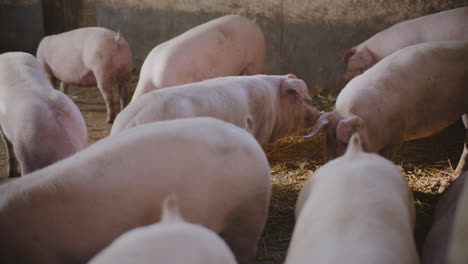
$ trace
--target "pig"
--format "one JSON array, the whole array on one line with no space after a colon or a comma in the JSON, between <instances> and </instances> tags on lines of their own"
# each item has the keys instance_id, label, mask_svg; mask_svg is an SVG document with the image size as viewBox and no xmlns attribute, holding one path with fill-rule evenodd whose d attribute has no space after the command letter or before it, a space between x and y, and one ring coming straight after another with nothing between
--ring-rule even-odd
<instances>
[{"instance_id":1,"label":"pig","mask_svg":"<svg viewBox=\"0 0 468 264\"><path fill-rule=\"evenodd\" d=\"M115 80L118 84L118 89L120 101L120 108L122 109L127 105L128 101L130 83L132 66L132 60L131 51L125 38L119 33L103 27L86 27L73 30L60 34L47 36L42 39L39 44L36 56L54 85L57 79L61 81L61 90L66 93L66 85L69 83L86 86L97 85L98 88L105 102L107 114L106 122L111 124L115 116L113 104L113 98L112 85Z\"/></svg>"},{"instance_id":2,"label":"pig","mask_svg":"<svg viewBox=\"0 0 468 264\"><path fill-rule=\"evenodd\" d=\"M464 114L468 112L468 69L467 65L468 57L468 42L449 41L447 42L428 42L414 45L403 49L387 57L363 74L352 80L339 94L333 111L321 114L309 136L313 136L322 129L326 129L326 137L324 157L326 161L342 155L350 136L356 131L360 134L364 149L369 152L376 152L390 159L404 140L412 140L430 136L453 124Z\"/></svg>"},{"instance_id":3,"label":"pig","mask_svg":"<svg viewBox=\"0 0 468 264\"><path fill-rule=\"evenodd\" d=\"M445 263L447 255L447 246L449 242L449 237L452 233L454 218L460 196L466 181L466 176L468 176L468 172L466 172L459 176L456 180L452 182L450 186L443 194L437 203L434 214L432 226L426 237L423 248L422 259L424 264L432 264Z\"/></svg>"},{"instance_id":4,"label":"pig","mask_svg":"<svg viewBox=\"0 0 468 264\"><path fill-rule=\"evenodd\" d=\"M252 263L256 254L257 244L265 224L269 205L271 185L269 164L261 147L253 137L243 129L214 118L202 117L165 121L147 124L127 130L116 137L107 137L70 157L33 173L28 177L23 177L0 186L0 263L85 263L120 235L129 230L154 223L161 219L161 204L164 198L171 194L177 197L182 215L191 223L199 224L219 234L226 241L239 263Z\"/></svg>"},{"instance_id":5,"label":"pig","mask_svg":"<svg viewBox=\"0 0 468 264\"><path fill-rule=\"evenodd\" d=\"M134 229L125 233L119 237L109 246L92 259L88 264L125 263L131 264L135 263L144 264L160 263L183 264L191 263L194 264L236 264L235 258L225 242L214 232L200 225L189 223L184 221L179 212L174 195L163 201L161 221L158 223Z\"/></svg>"},{"instance_id":6,"label":"pig","mask_svg":"<svg viewBox=\"0 0 468 264\"><path fill-rule=\"evenodd\" d=\"M312 127L320 113L313 107L309 105L311 101L306 83L291 74L286 75L277 75L233 76L216 78L200 82L182 85L166 89L156 90L139 97L118 115L112 127L111 136L115 135L126 129L146 123L170 119L204 116L215 117L234 124L240 127L245 127L245 116L250 115L253 122L253 134L260 144L264 145L299 129Z\"/></svg>"},{"instance_id":7,"label":"pig","mask_svg":"<svg viewBox=\"0 0 468 264\"><path fill-rule=\"evenodd\" d=\"M236 15L227 15L200 25L176 37L158 45L149 53L142 66L140 73L140 78L133 96L132 101L144 94L156 89L175 86L177 85L201 81L217 77L237 75L252 75L264 73L264 60L266 52L266 46L263 34L260 28L246 18Z\"/></svg>"},{"instance_id":8,"label":"pig","mask_svg":"<svg viewBox=\"0 0 468 264\"><path fill-rule=\"evenodd\" d=\"M345 86L350 80L364 72L378 62L384 58L400 49L419 43L433 41L448 41L453 40L464 41L468 41L468 7L463 7L433 14L401 22L390 27L376 34L369 39L347 51L341 60L341 63L347 64L347 71L342 79L338 82L341 86Z\"/></svg>"},{"instance_id":9,"label":"pig","mask_svg":"<svg viewBox=\"0 0 468 264\"><path fill-rule=\"evenodd\" d=\"M20 176L16 169L19 162L22 175L35 171L67 157L79 151L87 146L87 129L84 119L79 110L70 98L61 92L54 89L49 82L41 66L33 56L27 53L19 52L9 52L0 55L0 126L8 157L7 174L10 177Z\"/></svg>"},{"instance_id":10,"label":"pig","mask_svg":"<svg viewBox=\"0 0 468 264\"><path fill-rule=\"evenodd\" d=\"M306 182L300 192L296 206L296 222L285 262L286 264L319 263L346 263L413 264L419 262L413 234L415 222L415 209L411 192L398 167L388 160L376 154L363 152L358 134L353 134L344 156L334 160L319 168Z\"/></svg>"},{"instance_id":11,"label":"pig","mask_svg":"<svg viewBox=\"0 0 468 264\"><path fill-rule=\"evenodd\" d=\"M461 264L468 263L468 253L466 249L468 248L468 205L468 182L465 181L465 178L468 177L468 171L466 171L460 176L465 183L459 185L463 187L455 186L462 189L459 192L457 199L458 199L454 215L454 218L451 229L451 234L448 240L448 248L446 252L447 256L444 263L451 264Z\"/></svg>"}]
</instances>

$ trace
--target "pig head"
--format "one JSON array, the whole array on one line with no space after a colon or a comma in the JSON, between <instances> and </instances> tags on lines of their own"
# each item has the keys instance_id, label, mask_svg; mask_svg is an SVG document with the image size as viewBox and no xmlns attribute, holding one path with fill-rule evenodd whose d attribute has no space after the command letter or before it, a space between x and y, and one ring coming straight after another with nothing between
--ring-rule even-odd
<instances>
[{"instance_id":1,"label":"pig head","mask_svg":"<svg viewBox=\"0 0 468 264\"><path fill-rule=\"evenodd\" d=\"M287 79L283 79L281 82L277 98L279 109L277 117L270 142L289 134L298 131L302 129L309 128L314 126L320 114L311 104L312 100L308 92L308 88L304 81L299 79L293 74L287 74Z\"/></svg>"},{"instance_id":2,"label":"pig head","mask_svg":"<svg viewBox=\"0 0 468 264\"><path fill-rule=\"evenodd\" d=\"M346 150L348 142L352 134L356 132L360 135L362 143L363 149L366 149L366 139L361 130L363 126L363 120L358 116L353 115L345 118L335 112L326 112L320 114L314 127L312 130L305 138L312 137L323 129L326 133L324 156L324 163L343 155Z\"/></svg>"},{"instance_id":3,"label":"pig head","mask_svg":"<svg viewBox=\"0 0 468 264\"><path fill-rule=\"evenodd\" d=\"M378 62L378 61L372 51L365 47L361 48L357 47L353 47L346 52L341 59L340 63L347 64L347 70L342 79L338 81L338 85L343 87L351 80L355 77L363 73L368 69Z\"/></svg>"}]
</instances>

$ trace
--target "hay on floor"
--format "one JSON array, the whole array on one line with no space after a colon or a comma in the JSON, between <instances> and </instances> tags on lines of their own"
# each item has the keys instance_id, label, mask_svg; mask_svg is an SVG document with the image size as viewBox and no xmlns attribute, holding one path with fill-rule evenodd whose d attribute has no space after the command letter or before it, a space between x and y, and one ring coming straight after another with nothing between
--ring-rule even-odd
<instances>
[{"instance_id":1,"label":"hay on floor","mask_svg":"<svg viewBox=\"0 0 468 264\"><path fill-rule=\"evenodd\" d=\"M309 139L304 139L300 136L306 133L302 132L282 139L264 148L270 162L273 185L269 216L266 227L258 247L258 263L283 263L294 226L294 210L297 196L303 184L323 162L324 133L319 133L316 137ZM434 207L440 195L455 178L454 171L463 147L464 127L460 122L434 136L417 141L405 142L393 160L401 169L403 175L407 178L409 185L413 192L417 215L415 235L418 250L421 251L424 239L431 225ZM336 97L332 95L328 95L319 90L312 96L318 109L331 111Z\"/></svg>"}]
</instances>

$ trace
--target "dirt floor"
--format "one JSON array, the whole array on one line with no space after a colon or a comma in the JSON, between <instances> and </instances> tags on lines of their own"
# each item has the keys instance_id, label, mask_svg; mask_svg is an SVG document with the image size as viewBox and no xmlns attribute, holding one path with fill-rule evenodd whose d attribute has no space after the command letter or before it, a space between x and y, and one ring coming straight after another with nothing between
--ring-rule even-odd
<instances>
[{"instance_id":1,"label":"dirt floor","mask_svg":"<svg viewBox=\"0 0 468 264\"><path fill-rule=\"evenodd\" d=\"M280 140L265 149L270 162L273 185L269 216L265 230L258 246L258 263L283 263L294 225L294 210L296 199L302 185L322 163L323 142L324 138L323 134L311 139L304 140L297 134ZM440 194L454 178L453 171L461 153L463 144L464 130L460 122L432 137L421 140L405 143L394 161L398 164L406 176L414 194L414 198L417 209L417 224L415 234L417 244L420 251L426 233L430 227L433 208ZM110 130L111 126L105 123L106 113L103 101L96 87L80 87L70 86L69 95L82 111L87 124L90 144L108 135ZM335 96L326 94L319 90L311 94L319 110L330 110L334 102ZM1 171L0 178L6 178L6 158L4 146L0 146L0 163ZM132 87L136 87L136 74L132 80ZM116 97L115 104L117 110L118 108Z\"/></svg>"}]
</instances>

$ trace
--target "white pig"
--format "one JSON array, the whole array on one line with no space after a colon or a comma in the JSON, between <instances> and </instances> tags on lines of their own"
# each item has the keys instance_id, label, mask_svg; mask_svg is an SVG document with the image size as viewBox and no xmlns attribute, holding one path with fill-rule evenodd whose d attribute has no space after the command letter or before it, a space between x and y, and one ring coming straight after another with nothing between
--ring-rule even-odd
<instances>
[{"instance_id":1,"label":"white pig","mask_svg":"<svg viewBox=\"0 0 468 264\"><path fill-rule=\"evenodd\" d=\"M401 22L390 27L376 34L369 39L347 51L340 62L347 64L347 71L342 79L339 83L343 86L356 76L362 73L384 58L402 48L420 43L432 41L448 41L453 40L464 41L468 41L468 7L463 7L433 14Z\"/></svg>"},{"instance_id":2,"label":"white pig","mask_svg":"<svg viewBox=\"0 0 468 264\"><path fill-rule=\"evenodd\" d=\"M128 96L130 84L132 64L131 52L128 44L124 37L120 34L108 29L100 27L87 27L78 29L55 35L47 36L41 40L38 47L37 54L37 58L48 74L54 85L56 79L61 80L61 90L66 93L66 84L70 83L87 86L96 84L106 104L107 116L107 123L112 123L115 116L113 105L113 97L112 86L114 81L118 82L118 87L121 110L125 107L128 102Z\"/></svg>"},{"instance_id":3,"label":"white pig","mask_svg":"<svg viewBox=\"0 0 468 264\"><path fill-rule=\"evenodd\" d=\"M8 176L18 176L16 170L18 161L21 167L21 174L25 174L44 167L69 156L87 146L87 128L83 117L77 107L69 97L52 87L40 65L32 55L20 52L0 54L0 124L8 156Z\"/></svg>"},{"instance_id":4,"label":"white pig","mask_svg":"<svg viewBox=\"0 0 468 264\"><path fill-rule=\"evenodd\" d=\"M351 139L345 155L322 166L308 179L301 191L296 206L297 220L285 262L287 264L325 263L330 264L337 263L376 264L413 264L419 262L413 235L415 216L415 209L411 193L405 180L397 166L379 155L363 152L358 135L356 133Z\"/></svg>"},{"instance_id":5,"label":"white pig","mask_svg":"<svg viewBox=\"0 0 468 264\"><path fill-rule=\"evenodd\" d=\"M320 112L306 103L311 101L306 84L302 80L297 79L293 74L281 76L260 75L250 76L240 76L222 77L195 83L153 91L140 97L132 103L118 115L112 128L111 135L117 134L123 130L146 123L164 120L200 116L208 116L218 118L244 128L246 115L251 115L253 122L253 134L260 143L264 145L297 130L314 126Z\"/></svg>"},{"instance_id":6,"label":"white pig","mask_svg":"<svg viewBox=\"0 0 468 264\"><path fill-rule=\"evenodd\" d=\"M465 171L461 176L463 181L466 181L462 185L457 198L458 199L454 215L454 219L451 228L450 235L448 241L448 248L446 252L447 255L443 263L450 264L463 264L468 263L468 250L467 252L468 244L468 181L464 180L468 175L468 171Z\"/></svg>"},{"instance_id":7,"label":"white pig","mask_svg":"<svg viewBox=\"0 0 468 264\"><path fill-rule=\"evenodd\" d=\"M139 80L132 101L144 94L156 89L201 81L217 77L245 74L249 75L260 74L264 72L264 61L266 50L266 46L263 34L260 28L246 18L236 15L227 15L200 25L184 33L157 46L149 53L142 66Z\"/></svg>"},{"instance_id":8,"label":"white pig","mask_svg":"<svg viewBox=\"0 0 468 264\"><path fill-rule=\"evenodd\" d=\"M343 153L349 138L354 132L358 132L361 137L364 149L369 152L377 152L390 159L404 140L412 140L430 136L453 124L464 114L468 112L468 66L468 42L447 41L449 42L430 42L414 45L401 50L389 56L361 75L352 80L339 94L333 111L322 114L318 119L315 127L310 136L314 135L322 128L326 129L325 161L335 158Z\"/></svg>"},{"instance_id":9,"label":"white pig","mask_svg":"<svg viewBox=\"0 0 468 264\"><path fill-rule=\"evenodd\" d=\"M442 195L438 202L434 212L434 216L432 226L425 239L422 255L423 264L434 264L445 263L447 255L447 248L450 236L453 232L453 228L454 216L457 209L458 202L465 183L468 172L459 176Z\"/></svg>"},{"instance_id":10,"label":"white pig","mask_svg":"<svg viewBox=\"0 0 468 264\"><path fill-rule=\"evenodd\" d=\"M258 240L264 227L267 215L271 188L269 164L261 147L251 135L244 130L233 125L213 118L194 118L158 122L129 129L118 136L105 138L69 158L17 180L9 182L0 187L0 263L82 263L86 262L120 235L129 230L159 221L161 217L161 201L171 193L178 198L181 212L188 222L200 224L220 234L230 247L239 263L251 263L255 258Z\"/></svg>"},{"instance_id":11,"label":"white pig","mask_svg":"<svg viewBox=\"0 0 468 264\"><path fill-rule=\"evenodd\" d=\"M180 215L174 196L171 196L163 201L161 222L147 226L137 228L127 232L120 236L90 261L89 264L113 264L120 263L135 264L151 264L156 263L165 264L236 264L235 258L225 242L216 234L212 231L200 225L185 222Z\"/></svg>"}]
</instances>

